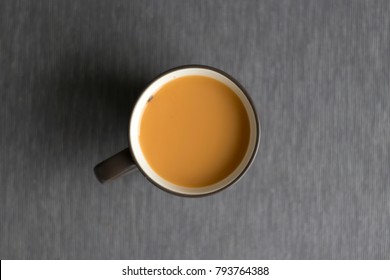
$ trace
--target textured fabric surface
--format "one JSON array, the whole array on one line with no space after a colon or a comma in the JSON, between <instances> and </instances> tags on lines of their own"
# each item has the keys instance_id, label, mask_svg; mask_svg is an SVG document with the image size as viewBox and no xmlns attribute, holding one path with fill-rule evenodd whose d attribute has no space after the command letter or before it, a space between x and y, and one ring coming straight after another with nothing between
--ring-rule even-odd
<instances>
[{"instance_id":1,"label":"textured fabric surface","mask_svg":"<svg viewBox=\"0 0 390 280\"><path fill-rule=\"evenodd\" d=\"M0 259L123 259L244 259L251 258L274 259L390 259L390 1L170 1L25 1L1 0L0 9ZM222 69L237 78L248 90L261 117L262 139L258 156L246 176L237 184L220 193L208 197L192 199L172 196L149 184L138 171L108 185L99 185L92 171L95 164L127 146L127 124L133 101L151 78L170 67L192 63L209 65Z\"/></svg>"}]
</instances>

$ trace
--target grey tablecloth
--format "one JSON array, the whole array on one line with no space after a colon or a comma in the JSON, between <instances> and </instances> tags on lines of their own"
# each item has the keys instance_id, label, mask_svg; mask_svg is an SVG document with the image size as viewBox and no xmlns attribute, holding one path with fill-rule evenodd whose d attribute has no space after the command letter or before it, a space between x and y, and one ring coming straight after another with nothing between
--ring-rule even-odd
<instances>
[{"instance_id":1,"label":"grey tablecloth","mask_svg":"<svg viewBox=\"0 0 390 280\"><path fill-rule=\"evenodd\" d=\"M390 258L390 1L51 1L25 1L3 0L0 4L0 250L0 258L57 259L156 259L215 259L257 258L268 259L369 259ZM191 63L211 65L226 71L238 79L249 91L260 114L262 127L262 140L258 156L248 174L237 185L210 197L191 199L173 196L154 187L137 172L106 186L99 184L91 171L96 163L127 146L127 123L132 104L142 88L156 75L171 67Z\"/></svg>"}]
</instances>

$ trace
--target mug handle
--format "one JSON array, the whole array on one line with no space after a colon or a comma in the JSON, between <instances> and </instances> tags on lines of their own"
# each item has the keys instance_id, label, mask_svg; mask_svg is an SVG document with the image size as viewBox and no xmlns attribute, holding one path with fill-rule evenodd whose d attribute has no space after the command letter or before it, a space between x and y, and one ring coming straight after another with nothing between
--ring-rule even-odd
<instances>
[{"instance_id":1,"label":"mug handle","mask_svg":"<svg viewBox=\"0 0 390 280\"><path fill-rule=\"evenodd\" d=\"M94 172L99 182L104 183L111 180L115 179L135 169L136 166L130 154L129 148L127 148L105 160L98 164L94 168Z\"/></svg>"}]
</instances>

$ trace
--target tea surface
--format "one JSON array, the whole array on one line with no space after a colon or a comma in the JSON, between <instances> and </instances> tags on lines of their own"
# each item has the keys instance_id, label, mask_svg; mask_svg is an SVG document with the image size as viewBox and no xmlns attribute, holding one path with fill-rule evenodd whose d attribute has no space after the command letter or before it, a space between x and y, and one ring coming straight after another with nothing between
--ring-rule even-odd
<instances>
[{"instance_id":1,"label":"tea surface","mask_svg":"<svg viewBox=\"0 0 390 280\"><path fill-rule=\"evenodd\" d=\"M249 139L249 119L244 106L239 98L229 87L214 79L202 76L186 76L170 81L155 93L146 106L141 120L140 135L140 144L146 159L155 172L165 179L175 184L186 187L204 187L215 183L225 178L235 170L242 160L247 150Z\"/></svg>"}]
</instances>

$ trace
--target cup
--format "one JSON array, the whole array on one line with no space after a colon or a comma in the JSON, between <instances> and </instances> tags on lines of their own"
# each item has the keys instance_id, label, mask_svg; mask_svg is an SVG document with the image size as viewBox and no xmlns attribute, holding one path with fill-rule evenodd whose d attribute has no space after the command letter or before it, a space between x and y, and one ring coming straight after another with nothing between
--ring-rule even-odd
<instances>
[{"instance_id":1,"label":"cup","mask_svg":"<svg viewBox=\"0 0 390 280\"><path fill-rule=\"evenodd\" d=\"M261 134L260 123L252 101L243 86L238 83L235 79L226 73L218 69L209 66L199 65L187 65L171 69L161 74L154 79L149 84L139 97L132 111L129 123L128 137L129 143L129 147L98 164L94 169L95 174L98 180L102 183L115 179L135 169L137 169L153 184L163 190L176 195L191 197L203 196L215 193L222 190L235 183L244 175L252 163L255 157L259 146ZM142 151L139 136L141 121L144 110L151 99L159 89L172 80L187 76L203 76L214 79L222 83L231 89L241 101L248 115L249 125L249 143L243 158L233 172L218 182L204 187L187 187L178 185L163 178L157 173L153 169L149 164Z\"/></svg>"}]
</instances>

